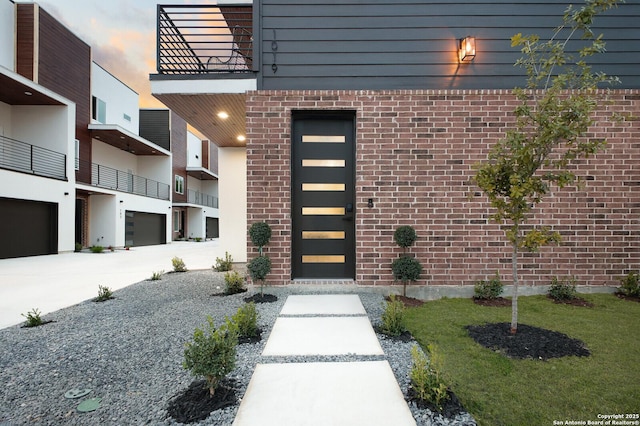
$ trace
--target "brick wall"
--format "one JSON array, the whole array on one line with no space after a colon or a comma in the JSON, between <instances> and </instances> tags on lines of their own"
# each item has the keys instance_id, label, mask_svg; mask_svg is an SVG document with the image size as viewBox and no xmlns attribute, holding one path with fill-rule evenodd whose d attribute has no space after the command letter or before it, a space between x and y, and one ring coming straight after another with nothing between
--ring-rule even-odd
<instances>
[{"instance_id":1,"label":"brick wall","mask_svg":"<svg viewBox=\"0 0 640 426\"><path fill-rule=\"evenodd\" d=\"M274 284L289 283L291 242L290 163L291 111L299 109L356 110L356 282L365 285L387 285L393 282L390 264L402 251L393 243L393 232L399 225L410 225L416 228L418 240L411 250L425 267L419 285L469 285L498 271L508 284L510 275L511 250L499 226L489 221L490 207L484 196L470 182L474 164L486 158L488 151L514 120L511 112L517 103L509 91L402 91L256 91L247 95L247 170L248 224L265 219L273 228L273 237L266 251L274 263L268 281ZM580 285L618 285L617 278L630 269L640 269L640 90L619 90L612 93L612 104L603 104L587 137L606 138L609 143L605 151L578 164L576 174L584 179L584 187L558 189L537 208L534 223L545 223L562 233L563 245L521 255L521 276L524 284L547 285L552 276L574 275ZM613 110L629 117L619 123L605 120ZM249 241L248 258L257 254ZM367 208L368 198L374 199L374 208Z\"/></svg>"}]
</instances>

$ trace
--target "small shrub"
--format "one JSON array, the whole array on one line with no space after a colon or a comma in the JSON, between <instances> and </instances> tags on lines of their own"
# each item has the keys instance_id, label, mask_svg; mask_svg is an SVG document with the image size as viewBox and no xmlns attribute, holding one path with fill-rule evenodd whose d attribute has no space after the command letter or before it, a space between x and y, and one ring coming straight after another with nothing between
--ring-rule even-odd
<instances>
[{"instance_id":1,"label":"small shrub","mask_svg":"<svg viewBox=\"0 0 640 426\"><path fill-rule=\"evenodd\" d=\"M186 266L184 262L181 258L177 257L173 257L175 258L172 258L172 263L174 272L186 272L187 270Z\"/></svg>"},{"instance_id":2,"label":"small shrub","mask_svg":"<svg viewBox=\"0 0 640 426\"><path fill-rule=\"evenodd\" d=\"M93 245L95 246L91 246L90 249L92 253L101 253L104 251L104 247L99 245Z\"/></svg>"},{"instance_id":3,"label":"small shrub","mask_svg":"<svg viewBox=\"0 0 640 426\"><path fill-rule=\"evenodd\" d=\"M152 281L161 280L162 276L162 274L165 272L162 270L160 271L156 271L152 273L151 279Z\"/></svg>"},{"instance_id":4,"label":"small shrub","mask_svg":"<svg viewBox=\"0 0 640 426\"><path fill-rule=\"evenodd\" d=\"M498 273L497 273L490 281L481 280L477 282L474 287L474 297L477 299L489 300L499 298L503 291L503 284Z\"/></svg>"},{"instance_id":5,"label":"small shrub","mask_svg":"<svg viewBox=\"0 0 640 426\"><path fill-rule=\"evenodd\" d=\"M236 313L232 316L232 320L237 328L239 337L251 338L258 336L258 330L257 321L258 315L254 301L240 307Z\"/></svg>"},{"instance_id":6,"label":"small shrub","mask_svg":"<svg viewBox=\"0 0 640 426\"><path fill-rule=\"evenodd\" d=\"M394 240L400 247L405 248L411 247L417 238L416 230L412 227L407 225L398 227L394 233Z\"/></svg>"},{"instance_id":7,"label":"small shrub","mask_svg":"<svg viewBox=\"0 0 640 426\"><path fill-rule=\"evenodd\" d=\"M26 314L21 314L22 316L26 318L25 327L34 327L39 326L43 324L43 321L40 315L40 311L36 308L34 308L34 309L30 311L25 315Z\"/></svg>"},{"instance_id":8,"label":"small shrub","mask_svg":"<svg viewBox=\"0 0 640 426\"><path fill-rule=\"evenodd\" d=\"M240 293L245 291L244 282L244 278L236 271L231 272L227 272L224 277L225 281L225 294L230 295Z\"/></svg>"},{"instance_id":9,"label":"small shrub","mask_svg":"<svg viewBox=\"0 0 640 426\"><path fill-rule=\"evenodd\" d=\"M201 237L197 237L193 239L196 241L194 242L201 242L202 240L202 238Z\"/></svg>"},{"instance_id":10,"label":"small shrub","mask_svg":"<svg viewBox=\"0 0 640 426\"><path fill-rule=\"evenodd\" d=\"M113 293L109 287L105 286L99 285L99 289L98 296L93 300L96 302L102 302L113 298Z\"/></svg>"},{"instance_id":11,"label":"small shrub","mask_svg":"<svg viewBox=\"0 0 640 426\"><path fill-rule=\"evenodd\" d=\"M619 287L618 291L626 296L635 297L640 297L640 275L638 271L631 271L624 277L620 279L621 283L621 287Z\"/></svg>"},{"instance_id":12,"label":"small shrub","mask_svg":"<svg viewBox=\"0 0 640 426\"><path fill-rule=\"evenodd\" d=\"M262 247L268 244L272 234L271 227L265 222L256 222L251 225L249 232L250 238L253 244L259 248L259 252L262 254Z\"/></svg>"},{"instance_id":13,"label":"small shrub","mask_svg":"<svg viewBox=\"0 0 640 426\"><path fill-rule=\"evenodd\" d=\"M225 252L225 257L224 259L218 258L216 256L216 263L214 267L213 268L218 272L222 272L231 271L233 266L233 260L231 255L227 252Z\"/></svg>"},{"instance_id":14,"label":"small shrub","mask_svg":"<svg viewBox=\"0 0 640 426\"><path fill-rule=\"evenodd\" d=\"M442 379L437 367L434 364L434 351L433 347L429 346L429 350L431 358L429 358L419 349L417 345L414 345L411 350L411 354L413 363L410 373L410 377L413 389L417 398L423 401L429 402L437 407L441 411L449 398L446 385Z\"/></svg>"},{"instance_id":15,"label":"small shrub","mask_svg":"<svg viewBox=\"0 0 640 426\"><path fill-rule=\"evenodd\" d=\"M575 278L566 278L561 280L556 277L553 277L548 293L550 297L557 301L562 301L575 299L577 296L575 281Z\"/></svg>"},{"instance_id":16,"label":"small shrub","mask_svg":"<svg viewBox=\"0 0 640 426\"><path fill-rule=\"evenodd\" d=\"M391 295L386 303L384 311L381 318L382 320L381 333L391 336L398 336L406 331L405 316L405 309L404 304L393 295Z\"/></svg>"},{"instance_id":17,"label":"small shrub","mask_svg":"<svg viewBox=\"0 0 640 426\"><path fill-rule=\"evenodd\" d=\"M83 245L79 243L75 243L75 247L74 250L75 252L79 252L82 251Z\"/></svg>"},{"instance_id":18,"label":"small shrub","mask_svg":"<svg viewBox=\"0 0 640 426\"><path fill-rule=\"evenodd\" d=\"M213 319L209 316L207 320L207 324L204 329L196 328L193 335L193 341L187 342L185 346L183 367L191 372L195 377L204 377L208 385L210 397L213 396L220 381L235 368L236 347L238 339L236 326L228 318L221 327L216 328Z\"/></svg>"}]
</instances>

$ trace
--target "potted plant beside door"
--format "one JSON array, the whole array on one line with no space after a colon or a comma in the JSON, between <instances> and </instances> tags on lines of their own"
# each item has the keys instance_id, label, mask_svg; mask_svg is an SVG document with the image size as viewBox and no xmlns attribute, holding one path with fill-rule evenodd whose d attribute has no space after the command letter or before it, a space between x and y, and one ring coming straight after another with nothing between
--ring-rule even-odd
<instances>
[{"instance_id":1,"label":"potted plant beside door","mask_svg":"<svg viewBox=\"0 0 640 426\"><path fill-rule=\"evenodd\" d=\"M271 237L272 232L270 226L265 222L257 222L252 224L249 230L249 235L253 244L258 247L259 256L251 260L248 265L248 269L253 282L260 281L260 293L244 299L247 302L263 303L276 301L277 297L273 295L264 295L264 288L266 277L271 270L271 263L270 258L263 253L263 247L267 245Z\"/></svg>"}]
</instances>

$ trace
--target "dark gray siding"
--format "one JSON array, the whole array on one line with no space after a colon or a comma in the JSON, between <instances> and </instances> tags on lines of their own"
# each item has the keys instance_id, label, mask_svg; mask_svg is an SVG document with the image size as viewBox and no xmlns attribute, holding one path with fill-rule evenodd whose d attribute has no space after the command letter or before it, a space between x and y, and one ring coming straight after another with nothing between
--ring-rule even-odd
<instances>
[{"instance_id":1,"label":"dark gray siding","mask_svg":"<svg viewBox=\"0 0 640 426\"><path fill-rule=\"evenodd\" d=\"M170 126L169 122L170 116L170 110L140 110L139 123L140 136L167 150L171 150Z\"/></svg>"},{"instance_id":2,"label":"dark gray siding","mask_svg":"<svg viewBox=\"0 0 640 426\"><path fill-rule=\"evenodd\" d=\"M519 32L526 34L535 33L548 38L559 23L569 2L560 0L520 1L495 0L440 1L398 0L260 0L259 11L261 32L257 36L261 50L260 89L508 89L524 84L524 70L512 65L520 56L520 52L510 47L510 37ZM625 88L640 88L640 0L629 0L617 8L597 18L594 28L596 33L604 33L608 52L593 59L594 68L620 77ZM477 37L477 58L471 63L457 64L457 40L468 35Z\"/></svg>"}]
</instances>

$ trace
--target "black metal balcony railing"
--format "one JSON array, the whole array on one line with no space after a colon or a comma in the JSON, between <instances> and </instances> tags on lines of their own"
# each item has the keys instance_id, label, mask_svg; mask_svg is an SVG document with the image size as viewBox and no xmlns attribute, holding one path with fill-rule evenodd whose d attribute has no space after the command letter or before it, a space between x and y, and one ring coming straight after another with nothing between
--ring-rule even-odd
<instances>
[{"instance_id":1,"label":"black metal balcony railing","mask_svg":"<svg viewBox=\"0 0 640 426\"><path fill-rule=\"evenodd\" d=\"M159 74L192 74L215 73L246 73L252 71L253 49L252 6L228 6L178 5L158 5L157 14L157 69Z\"/></svg>"},{"instance_id":2,"label":"black metal balcony railing","mask_svg":"<svg viewBox=\"0 0 640 426\"><path fill-rule=\"evenodd\" d=\"M170 185L109 167L81 160L80 159L79 164L81 169L91 166L91 172L90 177L85 174L79 173L77 177L78 182L89 184L93 186L149 197L165 200L169 200L170 194Z\"/></svg>"},{"instance_id":3,"label":"black metal balcony railing","mask_svg":"<svg viewBox=\"0 0 640 426\"><path fill-rule=\"evenodd\" d=\"M67 180L66 169L66 155L61 153L6 137L0 135L0 168L46 177L62 180Z\"/></svg>"},{"instance_id":4,"label":"black metal balcony railing","mask_svg":"<svg viewBox=\"0 0 640 426\"><path fill-rule=\"evenodd\" d=\"M214 208L218 208L218 199L217 197L201 193L197 191L192 190L188 190L187 199L187 203L194 204Z\"/></svg>"}]
</instances>

